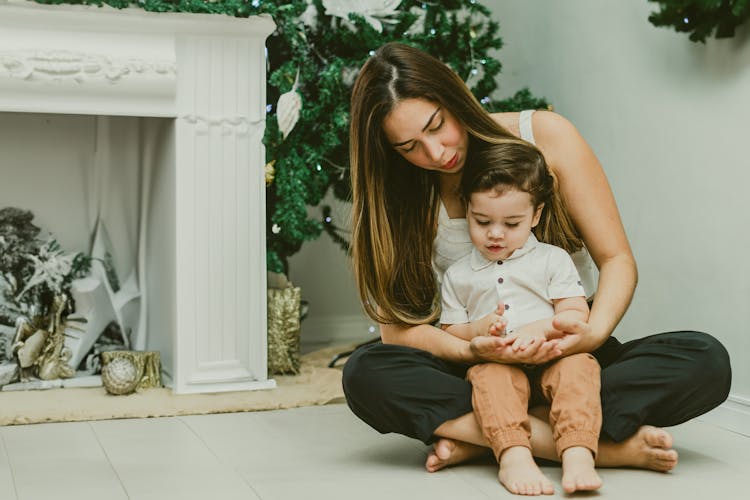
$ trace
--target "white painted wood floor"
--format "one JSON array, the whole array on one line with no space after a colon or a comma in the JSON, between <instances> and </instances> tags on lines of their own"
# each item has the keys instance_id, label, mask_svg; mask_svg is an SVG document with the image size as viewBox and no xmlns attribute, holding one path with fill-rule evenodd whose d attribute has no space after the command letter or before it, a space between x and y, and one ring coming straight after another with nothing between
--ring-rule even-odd
<instances>
[{"instance_id":1,"label":"white painted wood floor","mask_svg":"<svg viewBox=\"0 0 750 500\"><path fill-rule=\"evenodd\" d=\"M294 499L455 500L518 498L507 493L496 480L496 468L490 461L451 468L430 475L422 467L428 449L419 442L395 435L382 436L359 421L344 404L276 411L151 419L138 419L0 427L0 500L173 499L225 500L234 499L290 500ZM630 500L667 499L747 499L746 481L750 470L750 439L697 420L672 429L680 456L680 465L670 474L633 470L600 469L605 484L598 494L577 496ZM559 487L560 467L544 467L545 471L558 486L555 497L564 497Z\"/></svg>"}]
</instances>

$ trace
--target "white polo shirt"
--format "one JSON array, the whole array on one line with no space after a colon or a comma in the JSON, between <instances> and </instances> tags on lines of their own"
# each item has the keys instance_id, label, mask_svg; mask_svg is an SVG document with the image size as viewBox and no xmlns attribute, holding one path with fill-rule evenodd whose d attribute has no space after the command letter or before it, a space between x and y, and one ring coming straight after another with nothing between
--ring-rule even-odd
<instances>
[{"instance_id":1,"label":"white polo shirt","mask_svg":"<svg viewBox=\"0 0 750 500\"><path fill-rule=\"evenodd\" d=\"M552 300L586 295L575 266L569 254L559 247L540 242L532 233L524 246L502 261L489 261L475 248L467 255L449 267L445 273L442 285L442 311L440 321L444 324L461 324L479 319L495 310L499 300L507 306L504 316L508 321L507 332L536 320L552 317L554 313Z\"/></svg>"}]
</instances>

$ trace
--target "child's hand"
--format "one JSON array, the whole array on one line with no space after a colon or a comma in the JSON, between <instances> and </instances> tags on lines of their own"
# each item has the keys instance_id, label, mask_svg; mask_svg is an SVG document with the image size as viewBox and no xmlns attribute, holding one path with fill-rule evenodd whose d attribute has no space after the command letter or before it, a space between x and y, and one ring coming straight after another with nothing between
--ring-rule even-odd
<instances>
[{"instance_id":1,"label":"child's hand","mask_svg":"<svg viewBox=\"0 0 750 500\"><path fill-rule=\"evenodd\" d=\"M500 337L504 336L507 324L507 320L503 316L505 309L504 303L500 302L495 311L492 312L475 322L475 336L496 336Z\"/></svg>"},{"instance_id":2,"label":"child's hand","mask_svg":"<svg viewBox=\"0 0 750 500\"><path fill-rule=\"evenodd\" d=\"M484 362L496 362L510 364L530 364L537 365L546 363L560 356L562 352L557 348L558 340L544 341L536 341L522 350L515 351L512 346L518 338L511 334L504 337L479 336L472 339L469 346L476 357Z\"/></svg>"},{"instance_id":3,"label":"child's hand","mask_svg":"<svg viewBox=\"0 0 750 500\"><path fill-rule=\"evenodd\" d=\"M521 337L517 337L511 346L514 352L530 350L537 350L547 339L543 336L525 336Z\"/></svg>"},{"instance_id":4,"label":"child's hand","mask_svg":"<svg viewBox=\"0 0 750 500\"><path fill-rule=\"evenodd\" d=\"M524 349L514 350L511 345L511 350L514 355L513 362L530 365L541 365L559 357L562 353L558 346L559 339L547 340L536 338L526 345Z\"/></svg>"}]
</instances>

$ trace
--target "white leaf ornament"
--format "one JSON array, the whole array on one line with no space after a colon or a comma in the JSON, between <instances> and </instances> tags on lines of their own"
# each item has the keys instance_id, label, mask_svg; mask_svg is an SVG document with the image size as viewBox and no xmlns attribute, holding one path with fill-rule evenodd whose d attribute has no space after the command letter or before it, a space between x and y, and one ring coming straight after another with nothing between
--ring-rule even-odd
<instances>
[{"instance_id":1,"label":"white leaf ornament","mask_svg":"<svg viewBox=\"0 0 750 500\"><path fill-rule=\"evenodd\" d=\"M278 100L277 105L277 117L278 125L284 140L287 137L296 124L299 119L302 102L300 94L297 91L297 80L291 90L281 95Z\"/></svg>"},{"instance_id":2,"label":"white leaf ornament","mask_svg":"<svg viewBox=\"0 0 750 500\"><path fill-rule=\"evenodd\" d=\"M385 18L395 16L398 12L398 8L402 0L322 0L326 15L338 17L347 20L350 13L361 15L377 32L382 32L382 21L394 23L395 20Z\"/></svg>"}]
</instances>

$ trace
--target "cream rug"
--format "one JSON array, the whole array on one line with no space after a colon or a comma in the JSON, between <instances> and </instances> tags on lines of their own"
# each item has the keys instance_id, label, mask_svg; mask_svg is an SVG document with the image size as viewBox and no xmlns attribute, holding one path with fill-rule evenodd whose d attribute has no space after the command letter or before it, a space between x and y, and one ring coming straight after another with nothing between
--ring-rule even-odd
<instances>
[{"instance_id":1,"label":"cream rug","mask_svg":"<svg viewBox=\"0 0 750 500\"><path fill-rule=\"evenodd\" d=\"M277 389L206 394L175 395L167 388L151 389L124 396L114 396L107 394L104 388L72 388L26 391L0 392L0 425L12 425L51 422L61 422L129 418L157 417L282 409L304 406L319 405L343 401L343 392L341 386L341 370L326 367L336 353L347 350L347 346L338 346L317 351L301 356L301 374L294 376L273 376L277 383Z\"/></svg>"}]
</instances>

